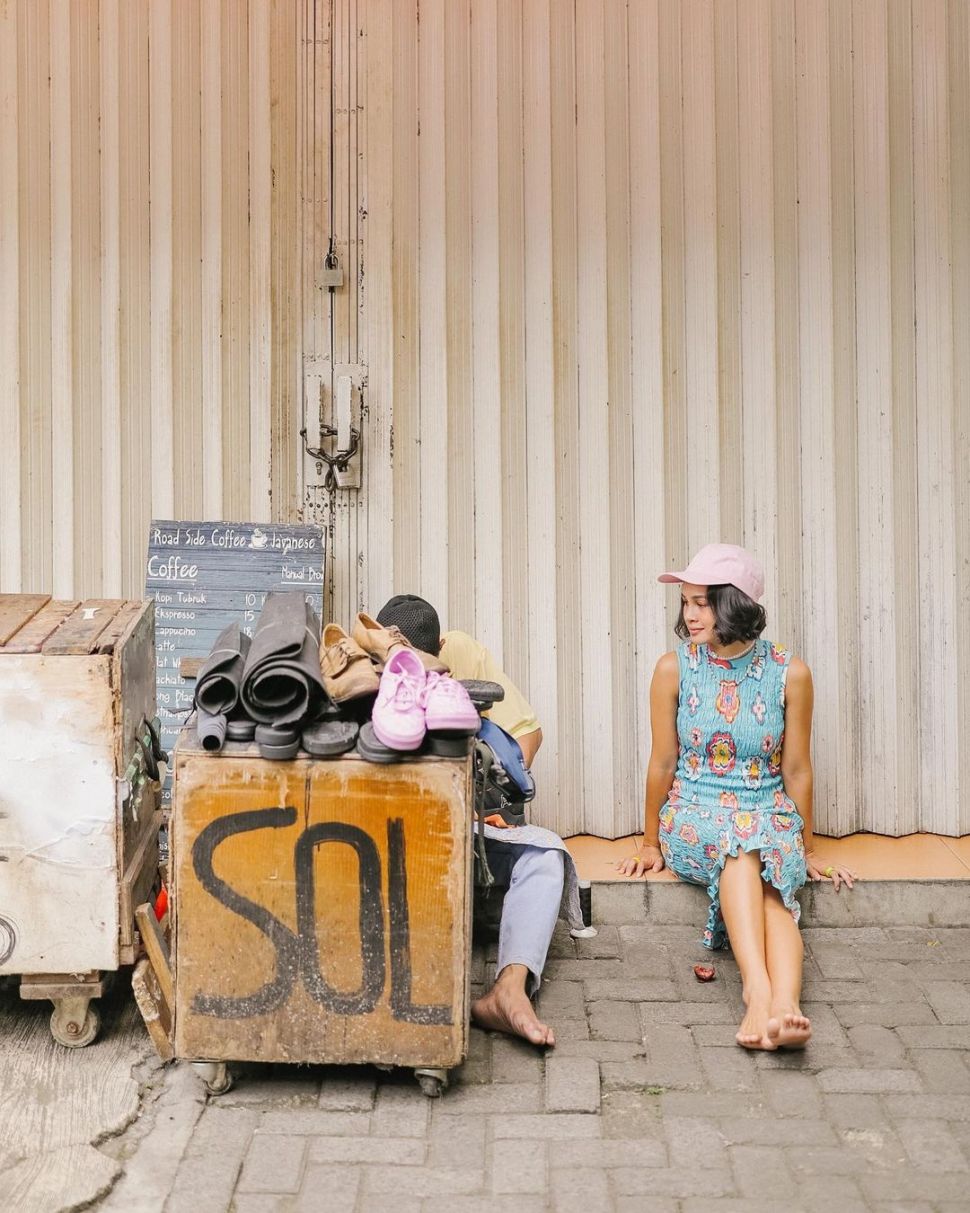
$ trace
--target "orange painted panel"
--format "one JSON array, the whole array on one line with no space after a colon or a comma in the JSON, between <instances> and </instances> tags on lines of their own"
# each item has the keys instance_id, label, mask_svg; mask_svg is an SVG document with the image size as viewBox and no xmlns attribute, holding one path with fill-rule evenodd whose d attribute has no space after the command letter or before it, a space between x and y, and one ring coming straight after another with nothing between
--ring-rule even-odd
<instances>
[{"instance_id":1,"label":"orange painted panel","mask_svg":"<svg viewBox=\"0 0 970 1213\"><path fill-rule=\"evenodd\" d=\"M177 756L172 838L175 905L176 1055L223 1060L366 1062L445 1067L457 1065L466 1053L470 930L471 821L468 762L426 759L393 766L376 766L357 759L264 761L253 746L229 744L219 757L204 754L182 739Z\"/></svg>"}]
</instances>

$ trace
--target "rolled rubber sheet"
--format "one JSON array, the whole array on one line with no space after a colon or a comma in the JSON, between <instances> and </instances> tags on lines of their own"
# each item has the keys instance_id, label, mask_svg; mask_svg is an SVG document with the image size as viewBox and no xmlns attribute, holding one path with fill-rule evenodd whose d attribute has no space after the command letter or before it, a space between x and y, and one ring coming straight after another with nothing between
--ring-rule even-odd
<instances>
[{"instance_id":1,"label":"rolled rubber sheet","mask_svg":"<svg viewBox=\"0 0 970 1213\"><path fill-rule=\"evenodd\" d=\"M245 665L251 642L238 623L231 623L220 633L197 678L195 693L195 706L212 716L231 713L239 701Z\"/></svg>"},{"instance_id":2,"label":"rolled rubber sheet","mask_svg":"<svg viewBox=\"0 0 970 1213\"><path fill-rule=\"evenodd\" d=\"M290 724L303 720L325 694L321 675L319 654L321 627L316 614L300 591L276 591L268 594L258 620L243 675L242 702L251 718L261 723Z\"/></svg>"}]
</instances>

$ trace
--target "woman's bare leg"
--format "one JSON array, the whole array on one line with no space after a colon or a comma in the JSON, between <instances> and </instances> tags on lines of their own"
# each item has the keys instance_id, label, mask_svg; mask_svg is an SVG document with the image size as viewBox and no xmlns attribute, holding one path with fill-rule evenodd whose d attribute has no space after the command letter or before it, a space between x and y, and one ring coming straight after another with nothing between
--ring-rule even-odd
<instances>
[{"instance_id":1,"label":"woman's bare leg","mask_svg":"<svg viewBox=\"0 0 970 1213\"><path fill-rule=\"evenodd\" d=\"M767 1035L778 1047L804 1047L811 1036L810 1020L801 1013L800 1001L804 947L797 924L775 888L766 885L764 896L766 962L772 991L770 1014L767 1026Z\"/></svg>"},{"instance_id":2,"label":"woman's bare leg","mask_svg":"<svg viewBox=\"0 0 970 1213\"><path fill-rule=\"evenodd\" d=\"M768 1024L772 1008L772 991L766 959L765 900L759 852L739 852L737 856L726 861L719 883L721 908L733 952L741 973L744 1004L747 1010L736 1035L737 1042L745 1048L772 1050L778 1046L768 1035Z\"/></svg>"}]
</instances>

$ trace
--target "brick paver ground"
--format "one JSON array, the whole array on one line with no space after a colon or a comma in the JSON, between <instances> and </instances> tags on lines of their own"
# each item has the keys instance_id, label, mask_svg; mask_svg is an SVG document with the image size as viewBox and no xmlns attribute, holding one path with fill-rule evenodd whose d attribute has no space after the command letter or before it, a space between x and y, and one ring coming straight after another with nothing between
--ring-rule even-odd
<instances>
[{"instance_id":1,"label":"brick paver ground","mask_svg":"<svg viewBox=\"0 0 970 1213\"><path fill-rule=\"evenodd\" d=\"M970 1205L970 929L807 929L804 1004L816 1034L805 1054L745 1054L732 1041L741 1010L737 969L729 956L715 955L717 981L700 985L691 969L705 954L694 927L606 926L595 940L573 942L564 931L557 936L539 1006L558 1031L558 1048L543 1057L524 1044L473 1030L470 1056L443 1099L425 1100L410 1075L364 1070L256 1068L242 1074L233 1092L207 1102L178 1165L165 1209L172 1213L391 1210L395 1213L644 1210L826 1210L966 1210ZM478 952L475 977L486 977L486 957Z\"/></svg>"}]
</instances>

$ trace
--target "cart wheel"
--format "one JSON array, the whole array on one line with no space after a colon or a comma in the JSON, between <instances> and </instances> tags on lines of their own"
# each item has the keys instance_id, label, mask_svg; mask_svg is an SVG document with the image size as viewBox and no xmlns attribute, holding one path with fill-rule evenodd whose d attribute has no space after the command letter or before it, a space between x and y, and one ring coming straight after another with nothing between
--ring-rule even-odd
<instances>
[{"instance_id":1,"label":"cart wheel","mask_svg":"<svg viewBox=\"0 0 970 1213\"><path fill-rule=\"evenodd\" d=\"M429 1098L438 1098L446 1088L448 1084L448 1076L446 1070L438 1069L419 1068L414 1071L423 1095Z\"/></svg>"},{"instance_id":2,"label":"cart wheel","mask_svg":"<svg viewBox=\"0 0 970 1213\"><path fill-rule=\"evenodd\" d=\"M214 1096L225 1094L234 1086L234 1080L226 1062L193 1062L193 1067L201 1079L207 1094Z\"/></svg>"},{"instance_id":3,"label":"cart wheel","mask_svg":"<svg viewBox=\"0 0 970 1213\"><path fill-rule=\"evenodd\" d=\"M54 1040L62 1046L70 1048L80 1048L91 1044L97 1037L101 1024L100 1012L97 1005L85 998L69 998L55 1001L50 1023L51 1034Z\"/></svg>"}]
</instances>

